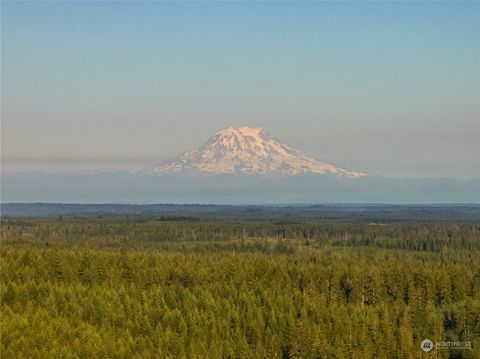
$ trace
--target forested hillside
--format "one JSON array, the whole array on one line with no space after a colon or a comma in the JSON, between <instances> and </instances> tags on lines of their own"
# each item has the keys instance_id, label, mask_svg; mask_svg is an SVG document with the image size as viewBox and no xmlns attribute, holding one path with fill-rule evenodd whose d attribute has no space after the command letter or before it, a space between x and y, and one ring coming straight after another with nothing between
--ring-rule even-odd
<instances>
[{"instance_id":1,"label":"forested hillside","mask_svg":"<svg viewBox=\"0 0 480 359\"><path fill-rule=\"evenodd\" d=\"M58 219L3 220L1 230L1 358L360 358L480 358L480 224L434 224L402 225L332 224L281 222L228 222L166 217L161 220L117 219ZM472 350L434 349L428 353L420 350L420 342L427 338L435 341L470 341Z\"/></svg>"}]
</instances>

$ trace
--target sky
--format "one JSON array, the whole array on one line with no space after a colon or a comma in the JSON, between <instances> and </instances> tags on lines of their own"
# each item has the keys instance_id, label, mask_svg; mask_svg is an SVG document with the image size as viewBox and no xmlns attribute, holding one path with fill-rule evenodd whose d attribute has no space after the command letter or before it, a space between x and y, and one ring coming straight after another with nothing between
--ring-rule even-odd
<instances>
[{"instance_id":1,"label":"sky","mask_svg":"<svg viewBox=\"0 0 480 359\"><path fill-rule=\"evenodd\" d=\"M476 2L298 2L119 2L16 2L1 1L1 134L2 172L37 170L44 171L106 168L133 169L156 164L200 145L216 132L226 127L244 125L264 128L277 138L320 160L367 173L396 177L449 177L465 179L480 177L480 34L480 4Z\"/></svg>"}]
</instances>

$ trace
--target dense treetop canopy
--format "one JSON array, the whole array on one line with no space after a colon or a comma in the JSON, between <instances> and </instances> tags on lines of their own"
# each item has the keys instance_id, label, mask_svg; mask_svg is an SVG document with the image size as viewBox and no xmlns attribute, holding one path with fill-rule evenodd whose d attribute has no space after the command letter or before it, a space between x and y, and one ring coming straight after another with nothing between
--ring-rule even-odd
<instances>
[{"instance_id":1,"label":"dense treetop canopy","mask_svg":"<svg viewBox=\"0 0 480 359\"><path fill-rule=\"evenodd\" d=\"M476 224L367 225L272 222L235 222L195 220L69 219L4 220L2 224L1 267L1 357L6 358L356 358L389 358L436 357L480 358L480 226ZM420 342L426 338L436 341L470 341L473 347L469 350L435 350L429 354L420 350Z\"/></svg>"}]
</instances>

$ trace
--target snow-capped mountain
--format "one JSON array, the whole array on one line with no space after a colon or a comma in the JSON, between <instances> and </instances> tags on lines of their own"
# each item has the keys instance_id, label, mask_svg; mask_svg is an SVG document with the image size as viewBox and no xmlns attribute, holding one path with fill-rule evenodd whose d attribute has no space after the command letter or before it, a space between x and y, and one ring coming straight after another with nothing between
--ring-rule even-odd
<instances>
[{"instance_id":1,"label":"snow-capped mountain","mask_svg":"<svg viewBox=\"0 0 480 359\"><path fill-rule=\"evenodd\" d=\"M162 174L187 173L226 174L245 174L265 176L290 176L308 173L331 174L349 178L357 178L365 175L364 173L346 170L330 164L324 163L306 155L302 152L285 144L274 138L262 128L231 127L218 132L200 147L183 153L172 160L155 166L147 170L148 173Z\"/></svg>"}]
</instances>

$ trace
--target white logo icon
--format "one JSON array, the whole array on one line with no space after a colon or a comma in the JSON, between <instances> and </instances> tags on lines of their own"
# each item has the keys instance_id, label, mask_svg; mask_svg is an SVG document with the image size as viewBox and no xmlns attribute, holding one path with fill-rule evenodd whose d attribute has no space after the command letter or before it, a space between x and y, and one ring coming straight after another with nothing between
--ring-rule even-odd
<instances>
[{"instance_id":1,"label":"white logo icon","mask_svg":"<svg viewBox=\"0 0 480 359\"><path fill-rule=\"evenodd\" d=\"M433 344L431 340L429 339L424 339L421 343L421 349L425 352L430 352L433 348Z\"/></svg>"}]
</instances>

